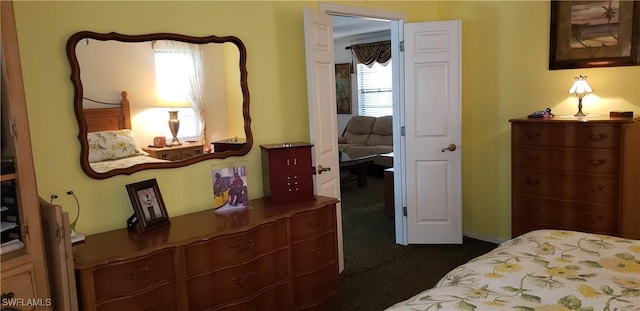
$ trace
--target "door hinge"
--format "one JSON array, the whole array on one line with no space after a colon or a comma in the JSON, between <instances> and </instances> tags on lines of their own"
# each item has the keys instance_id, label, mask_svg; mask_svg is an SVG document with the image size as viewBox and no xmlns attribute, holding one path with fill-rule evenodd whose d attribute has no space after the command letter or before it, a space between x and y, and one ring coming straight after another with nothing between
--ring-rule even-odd
<instances>
[{"instance_id":1,"label":"door hinge","mask_svg":"<svg viewBox=\"0 0 640 311\"><path fill-rule=\"evenodd\" d=\"M403 216L407 216L407 208L405 205L403 208Z\"/></svg>"},{"instance_id":2,"label":"door hinge","mask_svg":"<svg viewBox=\"0 0 640 311\"><path fill-rule=\"evenodd\" d=\"M401 136L404 136L402 137L406 136L405 126L401 126L400 132Z\"/></svg>"},{"instance_id":3,"label":"door hinge","mask_svg":"<svg viewBox=\"0 0 640 311\"><path fill-rule=\"evenodd\" d=\"M404 40L402 41L400 41L400 45L399 48L400 52L404 52Z\"/></svg>"},{"instance_id":4,"label":"door hinge","mask_svg":"<svg viewBox=\"0 0 640 311\"><path fill-rule=\"evenodd\" d=\"M59 242L60 241L64 238L64 231L62 227L57 227L55 231L56 236L56 240Z\"/></svg>"}]
</instances>

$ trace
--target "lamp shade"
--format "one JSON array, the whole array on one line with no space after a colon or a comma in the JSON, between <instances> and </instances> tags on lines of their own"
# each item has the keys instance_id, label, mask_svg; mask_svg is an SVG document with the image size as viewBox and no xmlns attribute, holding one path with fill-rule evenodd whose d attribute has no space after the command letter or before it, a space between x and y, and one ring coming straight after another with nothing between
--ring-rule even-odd
<instances>
[{"instance_id":1,"label":"lamp shade","mask_svg":"<svg viewBox=\"0 0 640 311\"><path fill-rule=\"evenodd\" d=\"M163 99L158 99L155 104L154 106L156 107L173 108L188 108L192 107L189 101L185 100L173 99L169 100Z\"/></svg>"},{"instance_id":2,"label":"lamp shade","mask_svg":"<svg viewBox=\"0 0 640 311\"><path fill-rule=\"evenodd\" d=\"M575 78L575 81L568 93L570 94L574 94L579 96L583 96L585 95L593 92L593 90L587 82L586 80L587 76L580 76Z\"/></svg>"}]
</instances>

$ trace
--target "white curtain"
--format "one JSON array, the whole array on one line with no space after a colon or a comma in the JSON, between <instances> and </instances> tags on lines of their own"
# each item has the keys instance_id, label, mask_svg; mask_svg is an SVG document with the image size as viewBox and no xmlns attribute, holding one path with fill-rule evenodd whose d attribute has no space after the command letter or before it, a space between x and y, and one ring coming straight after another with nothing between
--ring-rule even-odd
<instances>
[{"instance_id":1,"label":"white curtain","mask_svg":"<svg viewBox=\"0 0 640 311\"><path fill-rule=\"evenodd\" d=\"M162 40L154 42L154 50L172 54L180 55L189 59L182 68L183 68L188 79L186 96L192 107L197 117L200 124L200 141L205 141L206 136L205 119L205 109L203 92L204 82L202 48L200 45L170 40Z\"/></svg>"}]
</instances>

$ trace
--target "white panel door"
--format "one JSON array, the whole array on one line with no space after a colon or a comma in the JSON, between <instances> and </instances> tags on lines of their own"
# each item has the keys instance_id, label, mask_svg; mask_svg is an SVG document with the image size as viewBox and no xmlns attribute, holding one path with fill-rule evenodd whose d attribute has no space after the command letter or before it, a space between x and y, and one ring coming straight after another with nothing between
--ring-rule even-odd
<instances>
[{"instance_id":1,"label":"white panel door","mask_svg":"<svg viewBox=\"0 0 640 311\"><path fill-rule=\"evenodd\" d=\"M314 10L306 8L304 12L305 45L306 57L310 134L310 143L314 145L312 149L312 157L317 172L314 176L315 194L341 199L339 174L338 151L337 115L336 98L333 35L333 22L330 16ZM340 271L344 270L341 206L338 202L337 207L337 219L339 266Z\"/></svg>"},{"instance_id":2,"label":"white panel door","mask_svg":"<svg viewBox=\"0 0 640 311\"><path fill-rule=\"evenodd\" d=\"M404 53L405 71L405 121L406 191L408 238L409 244L462 243L461 168L461 98L460 94L461 74L461 22L456 20L404 24L405 49Z\"/></svg>"}]
</instances>

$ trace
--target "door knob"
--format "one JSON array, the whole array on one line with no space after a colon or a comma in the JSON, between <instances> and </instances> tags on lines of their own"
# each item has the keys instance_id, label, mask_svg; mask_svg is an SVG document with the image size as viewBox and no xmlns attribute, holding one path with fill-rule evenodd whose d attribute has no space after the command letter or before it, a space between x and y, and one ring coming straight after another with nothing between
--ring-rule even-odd
<instances>
[{"instance_id":1,"label":"door knob","mask_svg":"<svg viewBox=\"0 0 640 311\"><path fill-rule=\"evenodd\" d=\"M329 167L323 167L322 165L318 165L317 170L318 174L322 174L322 172L329 171L331 171L331 168Z\"/></svg>"},{"instance_id":2,"label":"door knob","mask_svg":"<svg viewBox=\"0 0 640 311\"><path fill-rule=\"evenodd\" d=\"M455 144L449 144L447 147L442 149L442 152L444 152L448 150L449 151L455 151L457 147Z\"/></svg>"}]
</instances>

